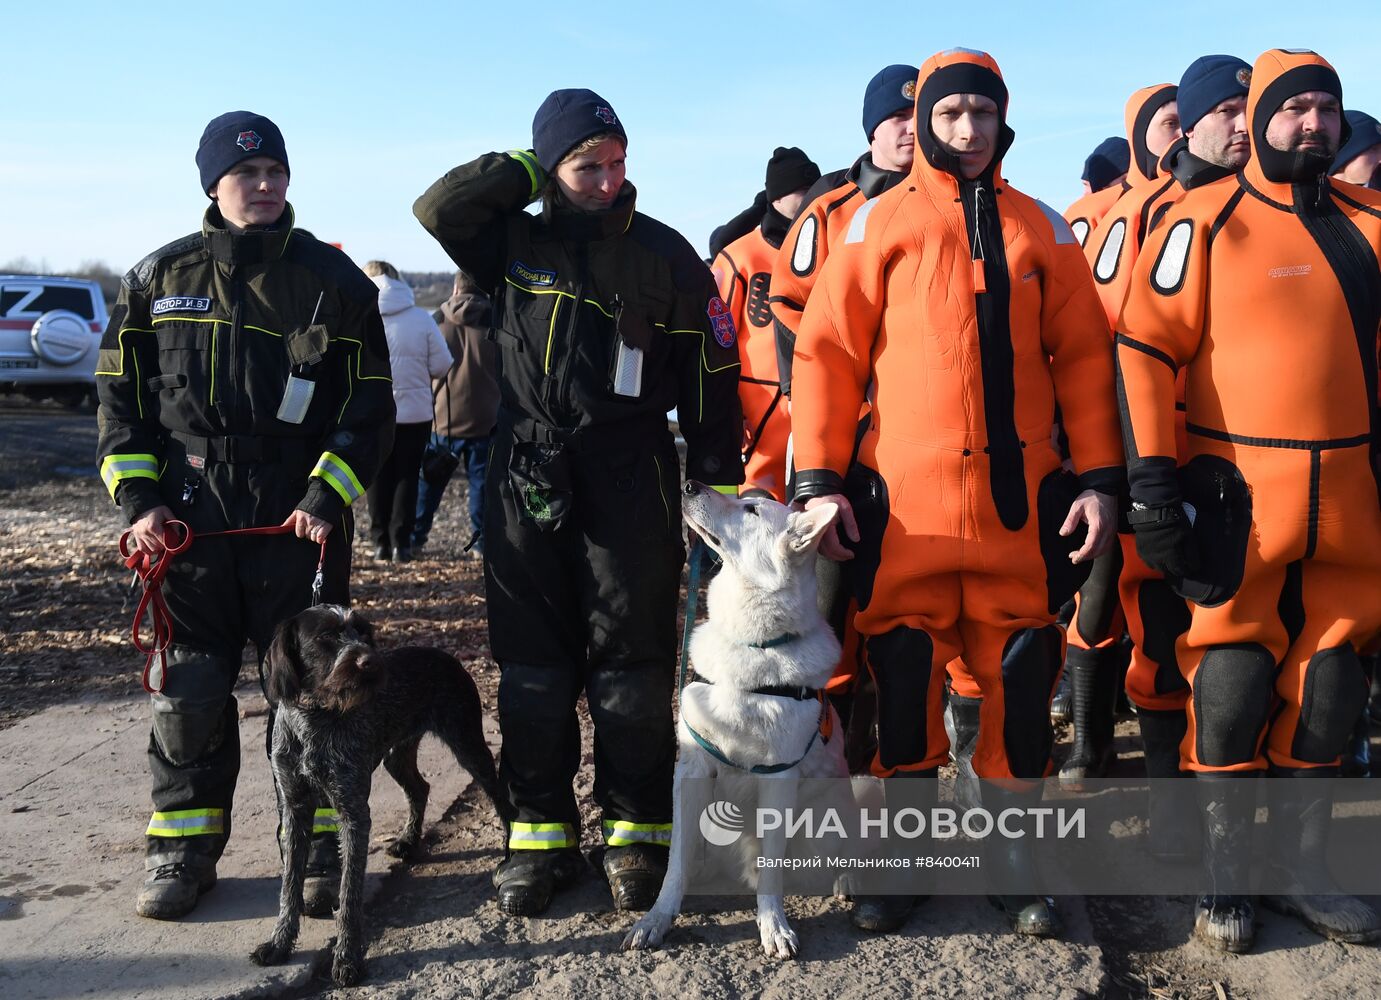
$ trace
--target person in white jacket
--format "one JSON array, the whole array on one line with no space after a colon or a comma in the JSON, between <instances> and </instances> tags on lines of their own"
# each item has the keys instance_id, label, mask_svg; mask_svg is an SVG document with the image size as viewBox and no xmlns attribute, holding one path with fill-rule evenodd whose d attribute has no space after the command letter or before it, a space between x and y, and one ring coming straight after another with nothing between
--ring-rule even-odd
<instances>
[{"instance_id":1,"label":"person in white jacket","mask_svg":"<svg viewBox=\"0 0 1381 1000\"><path fill-rule=\"evenodd\" d=\"M411 540L414 528L421 459L429 437L433 413L432 380L444 377L454 361L446 342L430 314L415 305L413 292L390 263L370 260L363 269L379 288L379 310L383 318L393 375L393 395L398 414L392 450L367 492L374 559L406 562L412 559Z\"/></svg>"}]
</instances>

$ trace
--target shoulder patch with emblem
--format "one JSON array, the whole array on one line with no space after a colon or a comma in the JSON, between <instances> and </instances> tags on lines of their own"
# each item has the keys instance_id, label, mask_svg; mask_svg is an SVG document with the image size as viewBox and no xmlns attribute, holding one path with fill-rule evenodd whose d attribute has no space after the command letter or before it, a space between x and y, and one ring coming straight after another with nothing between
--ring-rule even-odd
<instances>
[{"instance_id":1,"label":"shoulder patch with emblem","mask_svg":"<svg viewBox=\"0 0 1381 1000\"><path fill-rule=\"evenodd\" d=\"M712 332L717 343L724 348L729 348L735 345L737 340L737 332L728 307L720 296L714 296L709 300L706 311L711 325Z\"/></svg>"},{"instance_id":2,"label":"shoulder patch with emblem","mask_svg":"<svg viewBox=\"0 0 1381 1000\"><path fill-rule=\"evenodd\" d=\"M516 259L510 264L509 275L529 288L536 287L551 287L556 283L557 271L532 267Z\"/></svg>"},{"instance_id":3,"label":"shoulder patch with emblem","mask_svg":"<svg viewBox=\"0 0 1381 1000\"><path fill-rule=\"evenodd\" d=\"M195 312L204 313L210 310L212 300L208 297L169 296L156 299L151 305L150 310L152 315L160 315L172 312Z\"/></svg>"}]
</instances>

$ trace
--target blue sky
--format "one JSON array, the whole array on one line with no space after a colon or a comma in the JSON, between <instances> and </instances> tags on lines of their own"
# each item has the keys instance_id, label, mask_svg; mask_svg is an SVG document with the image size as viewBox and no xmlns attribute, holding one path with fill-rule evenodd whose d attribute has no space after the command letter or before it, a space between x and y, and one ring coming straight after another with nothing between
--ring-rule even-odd
<instances>
[{"instance_id":1,"label":"blue sky","mask_svg":"<svg viewBox=\"0 0 1381 1000\"><path fill-rule=\"evenodd\" d=\"M746 205L761 185L766 161L776 145L800 145L826 170L847 165L866 145L859 120L863 87L875 70L894 62L917 64L939 49L960 45L990 51L1002 66L1012 95L1010 122L1018 135L1004 172L1015 185L1061 209L1077 196L1083 157L1103 136L1121 134L1124 99L1136 88L1175 79L1198 54L1230 51L1250 61L1269 47L1311 47L1335 63L1345 84L1345 104L1381 115L1381 5L1341 15L1333 6L1292 3L1043 3L852 4L748 1L662 7L612 2L565 3L218 3L207 14L184 3L8 3L2 21L7 98L0 102L0 264L20 255L58 270L95 258L123 270L155 247L197 228L203 207L193 158L202 127L215 114L242 107L273 117L286 135L298 223L362 261L378 257L407 269L445 269L450 262L410 216L412 200L446 169L486 151L529 145L532 112L552 88L590 86L611 102L630 134L629 177L639 186L641 210L679 229L702 253L710 230ZM886 23L859 20L884 10Z\"/></svg>"}]
</instances>

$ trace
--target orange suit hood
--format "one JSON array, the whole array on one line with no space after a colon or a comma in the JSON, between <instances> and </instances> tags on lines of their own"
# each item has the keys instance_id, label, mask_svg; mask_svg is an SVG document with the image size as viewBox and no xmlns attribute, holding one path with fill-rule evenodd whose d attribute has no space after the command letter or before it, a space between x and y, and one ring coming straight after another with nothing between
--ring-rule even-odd
<instances>
[{"instance_id":1,"label":"orange suit hood","mask_svg":"<svg viewBox=\"0 0 1381 1000\"><path fill-rule=\"evenodd\" d=\"M992 99L998 104L1000 125L993 158L982 176L1000 176L1002 158L1016 137L1007 124L1008 92L999 67L995 60L985 52L963 48L952 48L933 55L922 64L917 77L915 112L915 135L918 155L913 160L911 175L920 185L956 195L962 175L957 158L942 147L930 128L931 111L937 102L947 96L958 93L979 93Z\"/></svg>"},{"instance_id":2,"label":"orange suit hood","mask_svg":"<svg viewBox=\"0 0 1381 1000\"><path fill-rule=\"evenodd\" d=\"M1266 131L1272 117L1291 96L1310 91L1325 91L1335 95L1342 105L1343 91L1337 72L1327 60L1312 51L1302 50L1272 49L1260 54L1253 67L1247 102L1247 118L1251 141L1251 156L1244 170L1245 177L1252 185L1288 204L1292 201L1289 190L1291 184L1317 183L1329 173L1333 156L1312 152L1287 152L1274 149L1266 140ZM1344 117L1340 146L1347 142L1351 131Z\"/></svg>"},{"instance_id":3,"label":"orange suit hood","mask_svg":"<svg viewBox=\"0 0 1381 1000\"><path fill-rule=\"evenodd\" d=\"M1131 95L1125 107L1124 116L1128 139L1132 152L1128 180L1129 185L1158 177L1158 157L1149 151L1146 140L1146 134L1152 118L1163 105L1177 99L1178 88L1174 84L1162 83L1140 89Z\"/></svg>"}]
</instances>

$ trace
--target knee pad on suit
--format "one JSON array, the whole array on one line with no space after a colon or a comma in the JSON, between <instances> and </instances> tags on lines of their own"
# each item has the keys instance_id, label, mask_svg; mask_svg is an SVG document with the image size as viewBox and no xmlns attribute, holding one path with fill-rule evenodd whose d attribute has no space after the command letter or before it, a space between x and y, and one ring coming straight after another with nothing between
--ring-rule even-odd
<instances>
[{"instance_id":1,"label":"knee pad on suit","mask_svg":"<svg viewBox=\"0 0 1381 1000\"><path fill-rule=\"evenodd\" d=\"M1361 662L1351 644L1317 651L1307 664L1300 714L1291 748L1291 756L1310 763L1329 764L1341 753L1360 715L1368 696L1368 688Z\"/></svg>"},{"instance_id":2,"label":"knee pad on suit","mask_svg":"<svg viewBox=\"0 0 1381 1000\"><path fill-rule=\"evenodd\" d=\"M1179 668L1176 650L1176 640L1190 627L1191 613L1188 603L1176 593L1163 578L1143 581L1137 590L1137 601L1143 632L1142 651L1156 664L1155 689L1156 694L1168 694L1188 687Z\"/></svg>"},{"instance_id":3,"label":"knee pad on suit","mask_svg":"<svg viewBox=\"0 0 1381 1000\"><path fill-rule=\"evenodd\" d=\"M1006 641L1001 664L1004 705L1003 740L1010 770L1016 778L1033 779L1043 777L1053 745L1053 733L1049 712L1050 699L1061 665L1062 641L1058 626L1051 626L1018 630Z\"/></svg>"},{"instance_id":4,"label":"knee pad on suit","mask_svg":"<svg viewBox=\"0 0 1381 1000\"><path fill-rule=\"evenodd\" d=\"M620 669L604 668L593 672L586 687L589 710L600 751L597 757L618 762L619 769L625 774L638 775L654 773L668 765L669 756L674 755L674 728L671 709L674 678L669 670L649 664Z\"/></svg>"},{"instance_id":5,"label":"knee pad on suit","mask_svg":"<svg viewBox=\"0 0 1381 1000\"><path fill-rule=\"evenodd\" d=\"M1274 695L1275 660L1265 647L1255 642L1210 647L1203 655L1195 675L1192 694L1195 718L1196 757L1201 764L1218 767L1247 763L1255 758L1258 739L1268 722Z\"/></svg>"},{"instance_id":6,"label":"knee pad on suit","mask_svg":"<svg viewBox=\"0 0 1381 1000\"><path fill-rule=\"evenodd\" d=\"M886 633L869 637L866 642L867 659L877 687L878 749L879 763L886 768L917 764L926 758L928 739L928 696L934 663L934 644L931 636L922 630L899 626Z\"/></svg>"},{"instance_id":7,"label":"knee pad on suit","mask_svg":"<svg viewBox=\"0 0 1381 1000\"><path fill-rule=\"evenodd\" d=\"M219 749L225 741L227 725L236 725L237 718L230 692L238 672L238 664L225 657L175 645L169 650L163 690L151 696L153 740L158 752L169 764L179 768L198 762Z\"/></svg>"},{"instance_id":8,"label":"knee pad on suit","mask_svg":"<svg viewBox=\"0 0 1381 1000\"><path fill-rule=\"evenodd\" d=\"M562 666L542 666L506 661L501 664L498 694L498 709L501 719L545 721L567 720L576 697L576 678L573 669Z\"/></svg>"}]
</instances>

